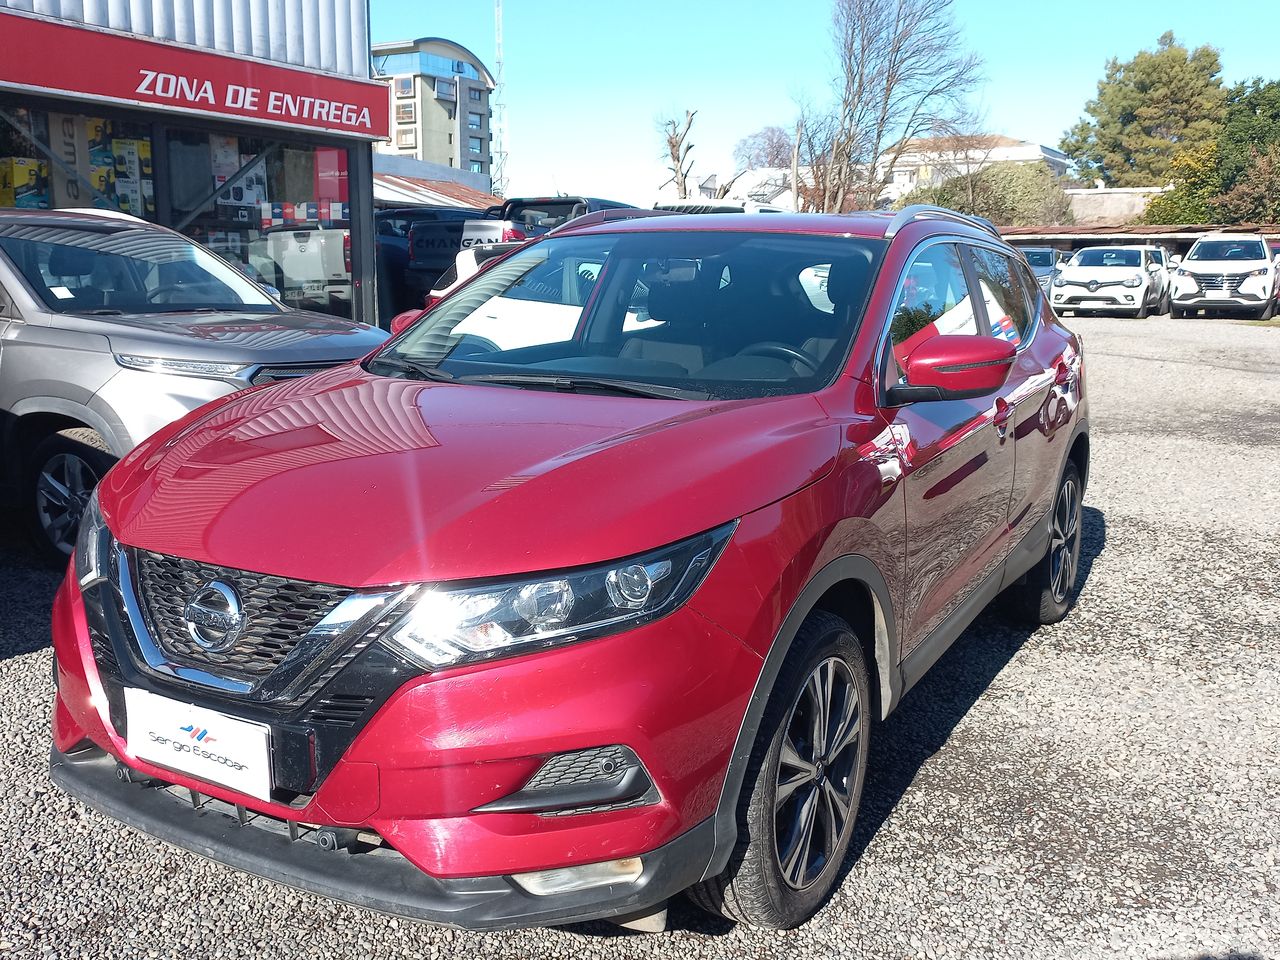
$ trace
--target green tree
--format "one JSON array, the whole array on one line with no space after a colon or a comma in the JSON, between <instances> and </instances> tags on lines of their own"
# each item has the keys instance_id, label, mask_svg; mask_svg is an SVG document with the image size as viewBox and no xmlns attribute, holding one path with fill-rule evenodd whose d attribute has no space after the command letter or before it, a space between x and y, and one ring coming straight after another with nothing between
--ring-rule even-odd
<instances>
[{"instance_id":1,"label":"green tree","mask_svg":"<svg viewBox=\"0 0 1280 960\"><path fill-rule=\"evenodd\" d=\"M1263 152L1254 147L1251 152L1251 162L1237 178L1233 187L1212 201L1212 206L1225 222L1274 223L1280 222L1280 143L1273 143Z\"/></svg>"},{"instance_id":2,"label":"green tree","mask_svg":"<svg viewBox=\"0 0 1280 960\"><path fill-rule=\"evenodd\" d=\"M948 207L962 213L982 216L999 225L1015 225L1068 224L1073 222L1068 198L1050 169L1045 163L1025 164L1005 160L972 173L950 178L941 184L916 188L899 201L899 207L914 203L927 203Z\"/></svg>"},{"instance_id":3,"label":"green tree","mask_svg":"<svg viewBox=\"0 0 1280 960\"><path fill-rule=\"evenodd\" d=\"M1228 93L1223 129L1218 141L1221 187L1224 192L1231 191L1245 172L1254 163L1257 150L1265 151L1272 144L1280 143L1280 82L1256 80L1239 84Z\"/></svg>"},{"instance_id":4,"label":"green tree","mask_svg":"<svg viewBox=\"0 0 1280 960\"><path fill-rule=\"evenodd\" d=\"M1061 148L1076 164L1082 178L1102 180L1108 186L1146 186L1167 184L1173 157L1180 151L1193 149L1216 141L1222 129L1226 95L1219 76L1221 65L1217 50L1205 45L1190 51L1178 43L1171 31L1160 36L1156 51L1141 50L1133 59L1123 63L1114 58L1108 61L1104 78L1099 82L1097 97L1086 105L1086 115L1062 139Z\"/></svg>"},{"instance_id":5,"label":"green tree","mask_svg":"<svg viewBox=\"0 0 1280 960\"><path fill-rule=\"evenodd\" d=\"M1169 172L1173 183L1173 190L1153 197L1140 219L1147 224L1196 224L1213 222L1217 214L1212 201L1220 192L1220 178L1218 170L1218 154L1216 144L1210 143L1180 152L1172 159Z\"/></svg>"}]
</instances>

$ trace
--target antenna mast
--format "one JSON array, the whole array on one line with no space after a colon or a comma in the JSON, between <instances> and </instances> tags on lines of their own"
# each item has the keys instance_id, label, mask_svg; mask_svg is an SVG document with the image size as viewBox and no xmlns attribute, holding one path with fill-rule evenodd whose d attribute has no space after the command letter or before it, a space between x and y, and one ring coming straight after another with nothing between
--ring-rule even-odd
<instances>
[{"instance_id":1,"label":"antenna mast","mask_svg":"<svg viewBox=\"0 0 1280 960\"><path fill-rule=\"evenodd\" d=\"M505 197L507 184L506 170L507 150L507 138L505 110L504 56L503 49L503 0L494 0L495 32L495 56L496 82L491 104L492 110L491 126L493 135L493 142L491 148L491 190L495 195Z\"/></svg>"}]
</instances>

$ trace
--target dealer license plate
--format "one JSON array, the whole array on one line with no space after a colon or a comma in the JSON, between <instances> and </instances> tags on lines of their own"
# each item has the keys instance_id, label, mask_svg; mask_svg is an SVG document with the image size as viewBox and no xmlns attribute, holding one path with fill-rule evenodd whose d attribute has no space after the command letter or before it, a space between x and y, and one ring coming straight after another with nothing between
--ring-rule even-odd
<instances>
[{"instance_id":1,"label":"dealer license plate","mask_svg":"<svg viewBox=\"0 0 1280 960\"><path fill-rule=\"evenodd\" d=\"M270 728L265 725L228 716L219 712L159 696L140 689L126 688L127 748L132 755L164 767L265 800L270 799L271 781L270 754Z\"/></svg>"}]
</instances>

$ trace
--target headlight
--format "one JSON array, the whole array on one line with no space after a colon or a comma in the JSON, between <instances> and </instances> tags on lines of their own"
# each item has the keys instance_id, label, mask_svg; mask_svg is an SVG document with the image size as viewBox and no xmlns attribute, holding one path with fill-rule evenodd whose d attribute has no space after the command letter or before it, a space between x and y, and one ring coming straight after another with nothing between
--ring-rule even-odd
<instances>
[{"instance_id":1,"label":"headlight","mask_svg":"<svg viewBox=\"0 0 1280 960\"><path fill-rule=\"evenodd\" d=\"M196 361L117 354L114 359L121 366L131 369L190 376L220 378L233 376L246 369L247 365L241 363Z\"/></svg>"},{"instance_id":2,"label":"headlight","mask_svg":"<svg viewBox=\"0 0 1280 960\"><path fill-rule=\"evenodd\" d=\"M1190 277L1194 276L1190 271L1180 267L1175 271L1175 276L1183 276Z\"/></svg>"},{"instance_id":3,"label":"headlight","mask_svg":"<svg viewBox=\"0 0 1280 960\"><path fill-rule=\"evenodd\" d=\"M1144 281L1144 277L1140 274L1129 277L1123 281L1123 286L1130 288L1135 288L1141 286Z\"/></svg>"},{"instance_id":4,"label":"headlight","mask_svg":"<svg viewBox=\"0 0 1280 960\"><path fill-rule=\"evenodd\" d=\"M109 568L109 550L111 538L100 509L97 488L91 495L80 520L74 555L74 570L81 590L106 579Z\"/></svg>"},{"instance_id":5,"label":"headlight","mask_svg":"<svg viewBox=\"0 0 1280 960\"><path fill-rule=\"evenodd\" d=\"M1053 285L1056 287L1062 287L1066 285L1065 279L1061 276L1056 276L1053 281Z\"/></svg>"},{"instance_id":6,"label":"headlight","mask_svg":"<svg viewBox=\"0 0 1280 960\"><path fill-rule=\"evenodd\" d=\"M668 614L686 601L703 581L737 524L730 524L646 554L594 567L477 586L428 588L413 603L407 614L384 634L385 640L425 667L438 669L597 637L642 625Z\"/></svg>"},{"instance_id":7,"label":"headlight","mask_svg":"<svg viewBox=\"0 0 1280 960\"><path fill-rule=\"evenodd\" d=\"M1268 269L1264 267L1252 271L1247 274L1247 276L1251 277L1268 276Z\"/></svg>"}]
</instances>

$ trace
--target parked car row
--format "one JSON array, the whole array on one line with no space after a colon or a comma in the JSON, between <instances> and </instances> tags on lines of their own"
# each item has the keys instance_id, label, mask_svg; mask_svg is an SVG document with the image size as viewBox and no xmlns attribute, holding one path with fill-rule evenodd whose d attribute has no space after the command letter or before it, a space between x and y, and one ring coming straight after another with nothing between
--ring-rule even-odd
<instances>
[{"instance_id":1,"label":"parked car row","mask_svg":"<svg viewBox=\"0 0 1280 960\"><path fill-rule=\"evenodd\" d=\"M1261 236L1236 233L1207 234L1196 240L1184 259L1170 254L1158 245L1114 245L1087 247L1069 255L1047 247L1024 247L1023 252L1056 310L1069 313L1101 313L1144 318L1151 314L1169 314L1178 319L1202 312L1208 316L1240 316L1267 320L1275 314L1280 290L1280 256Z\"/></svg>"}]
</instances>

